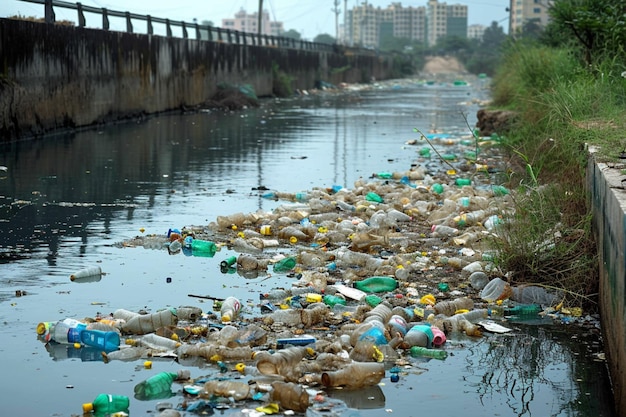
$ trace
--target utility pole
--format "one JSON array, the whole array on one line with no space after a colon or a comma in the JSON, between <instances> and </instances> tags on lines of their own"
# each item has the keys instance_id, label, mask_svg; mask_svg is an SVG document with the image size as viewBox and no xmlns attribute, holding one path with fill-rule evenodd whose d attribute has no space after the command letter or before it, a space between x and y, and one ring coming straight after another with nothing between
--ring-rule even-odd
<instances>
[{"instance_id":1,"label":"utility pole","mask_svg":"<svg viewBox=\"0 0 626 417\"><path fill-rule=\"evenodd\" d=\"M334 6L335 7L330 10L335 13L335 26L336 32L335 30L336 36L336 41L334 42L338 43L339 37L339 15L341 11L339 7L339 1L341 0L334 0Z\"/></svg>"},{"instance_id":2,"label":"utility pole","mask_svg":"<svg viewBox=\"0 0 626 417\"><path fill-rule=\"evenodd\" d=\"M258 22L258 32L259 40L260 40L262 33L262 22L263 4L263 0L259 0Z\"/></svg>"}]
</instances>

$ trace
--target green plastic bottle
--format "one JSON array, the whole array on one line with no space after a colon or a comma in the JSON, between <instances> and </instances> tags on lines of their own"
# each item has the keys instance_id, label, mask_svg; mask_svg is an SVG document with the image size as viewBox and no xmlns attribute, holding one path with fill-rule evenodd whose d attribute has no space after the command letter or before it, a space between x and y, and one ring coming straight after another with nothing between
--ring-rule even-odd
<instances>
[{"instance_id":1,"label":"green plastic bottle","mask_svg":"<svg viewBox=\"0 0 626 417\"><path fill-rule=\"evenodd\" d=\"M99 394L92 402L83 404L82 408L84 413L88 413L93 412L104 415L107 414L111 414L122 411L127 411L129 407L129 397L121 395Z\"/></svg>"},{"instance_id":2,"label":"green plastic bottle","mask_svg":"<svg viewBox=\"0 0 626 417\"><path fill-rule=\"evenodd\" d=\"M509 316L516 319L533 319L538 317L538 315L542 310L541 306L534 304L524 304L522 305L518 305L512 308L504 309L504 315Z\"/></svg>"},{"instance_id":3,"label":"green plastic bottle","mask_svg":"<svg viewBox=\"0 0 626 417\"><path fill-rule=\"evenodd\" d=\"M173 372L161 372L134 386L135 398L139 400L149 400L169 398L174 395L171 389L173 381L180 379L185 379L183 371L177 373Z\"/></svg>"},{"instance_id":4,"label":"green plastic bottle","mask_svg":"<svg viewBox=\"0 0 626 417\"><path fill-rule=\"evenodd\" d=\"M372 202L383 203L384 201L382 197L376 193L374 192L370 192L366 194L366 200Z\"/></svg>"},{"instance_id":5,"label":"green plastic bottle","mask_svg":"<svg viewBox=\"0 0 626 417\"><path fill-rule=\"evenodd\" d=\"M346 300L343 298L338 296L332 295L325 295L323 298L323 302L327 305L331 307L332 307L338 304L345 305L346 305Z\"/></svg>"},{"instance_id":6,"label":"green plastic bottle","mask_svg":"<svg viewBox=\"0 0 626 417\"><path fill-rule=\"evenodd\" d=\"M367 293L377 293L393 291L397 288L398 284L397 280L393 278L385 276L374 276L354 283L354 287L358 289Z\"/></svg>"},{"instance_id":7,"label":"green plastic bottle","mask_svg":"<svg viewBox=\"0 0 626 417\"><path fill-rule=\"evenodd\" d=\"M369 305L371 308L375 307L383 301L381 298L375 295L369 295L364 298L365 303Z\"/></svg>"},{"instance_id":8,"label":"green plastic bottle","mask_svg":"<svg viewBox=\"0 0 626 417\"><path fill-rule=\"evenodd\" d=\"M194 256L207 257L213 257L217 251L217 247L215 243L210 241L203 240L197 239L193 239L191 243L191 249L193 257Z\"/></svg>"},{"instance_id":9,"label":"green plastic bottle","mask_svg":"<svg viewBox=\"0 0 626 417\"><path fill-rule=\"evenodd\" d=\"M437 349L431 349L419 346L412 346L410 349L411 356L416 357L420 356L422 357L426 357L443 360L447 358L448 353L446 351Z\"/></svg>"},{"instance_id":10,"label":"green plastic bottle","mask_svg":"<svg viewBox=\"0 0 626 417\"><path fill-rule=\"evenodd\" d=\"M278 273L291 271L295 267L297 262L295 258L293 257L287 257L283 259L282 259L274 264L273 267L273 271Z\"/></svg>"},{"instance_id":11,"label":"green plastic bottle","mask_svg":"<svg viewBox=\"0 0 626 417\"><path fill-rule=\"evenodd\" d=\"M431 185L430 189L437 194L439 194L443 193L444 189L442 185L438 183L435 183Z\"/></svg>"}]
</instances>

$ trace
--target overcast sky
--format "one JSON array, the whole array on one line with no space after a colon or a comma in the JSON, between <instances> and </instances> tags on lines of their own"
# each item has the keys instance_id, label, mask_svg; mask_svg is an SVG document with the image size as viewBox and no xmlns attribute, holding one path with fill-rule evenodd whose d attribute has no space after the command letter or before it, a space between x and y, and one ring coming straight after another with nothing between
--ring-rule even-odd
<instances>
[{"instance_id":1,"label":"overcast sky","mask_svg":"<svg viewBox=\"0 0 626 417\"><path fill-rule=\"evenodd\" d=\"M183 20L191 23L195 17L200 22L206 20L212 21L216 26L220 26L222 18L231 18L242 8L251 13L258 10L260 0L87 0L82 0L81 4L100 8L105 7L112 10L127 11L175 20ZM263 8L269 12L272 20L283 22L285 30L293 29L301 33L304 38L311 39L322 32L335 36L335 14L332 10L336 0L263 0ZM444 1L440 3L468 5L468 24L482 24L489 27L494 20L506 31L508 27L508 14L505 9L509 4L509 0L470 0ZM43 5L16 0L0 0L0 17L15 15L43 17L44 11ZM55 8L56 20L71 20L76 22L76 11L67 9ZM389 0L369 0L368 3L376 7L384 8L393 2ZM100 27L102 19L86 15L87 26ZM401 2L404 7L412 6L417 7L427 5L427 0ZM339 23L343 23L344 9L344 0L339 0ZM347 3L349 10L365 1L348 0ZM111 19L112 29L125 27L122 20L118 24ZM138 29L135 31L141 33L146 31Z\"/></svg>"}]
</instances>

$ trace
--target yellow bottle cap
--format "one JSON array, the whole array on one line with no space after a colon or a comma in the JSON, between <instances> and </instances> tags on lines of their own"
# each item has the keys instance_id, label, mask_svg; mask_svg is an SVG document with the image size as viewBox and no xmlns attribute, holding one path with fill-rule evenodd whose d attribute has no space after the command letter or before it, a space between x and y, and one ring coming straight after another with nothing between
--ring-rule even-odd
<instances>
[{"instance_id":1,"label":"yellow bottle cap","mask_svg":"<svg viewBox=\"0 0 626 417\"><path fill-rule=\"evenodd\" d=\"M80 349L82 347L80 343L76 342L73 345L74 348L76 349Z\"/></svg>"},{"instance_id":2,"label":"yellow bottle cap","mask_svg":"<svg viewBox=\"0 0 626 417\"><path fill-rule=\"evenodd\" d=\"M147 369L151 369L152 367L152 361L145 361L144 364L144 368Z\"/></svg>"},{"instance_id":3,"label":"yellow bottle cap","mask_svg":"<svg viewBox=\"0 0 626 417\"><path fill-rule=\"evenodd\" d=\"M82 405L83 412L84 411L86 413L93 411L93 403L86 403Z\"/></svg>"},{"instance_id":4,"label":"yellow bottle cap","mask_svg":"<svg viewBox=\"0 0 626 417\"><path fill-rule=\"evenodd\" d=\"M46 333L49 329L50 327L50 323L48 322L42 322L37 325L37 329L36 330L38 335L42 335Z\"/></svg>"},{"instance_id":5,"label":"yellow bottle cap","mask_svg":"<svg viewBox=\"0 0 626 417\"><path fill-rule=\"evenodd\" d=\"M231 320L231 319L230 315L226 314L221 317L221 321L224 322L230 322Z\"/></svg>"}]
</instances>

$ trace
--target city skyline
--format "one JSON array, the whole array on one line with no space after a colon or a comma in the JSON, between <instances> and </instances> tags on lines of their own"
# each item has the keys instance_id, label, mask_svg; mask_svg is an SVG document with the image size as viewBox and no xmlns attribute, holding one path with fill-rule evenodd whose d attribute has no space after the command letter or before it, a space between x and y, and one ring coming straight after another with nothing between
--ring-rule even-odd
<instances>
[{"instance_id":1,"label":"city skyline","mask_svg":"<svg viewBox=\"0 0 626 417\"><path fill-rule=\"evenodd\" d=\"M182 20L192 23L196 18L198 22L211 21L216 26L221 26L222 19L233 18L236 13L243 8L246 12L251 13L258 11L259 0L239 0L228 2L209 0L178 0L174 8L171 2L160 0L136 0L132 2L132 9L127 1L115 0L82 0L82 5L100 8L105 7L112 10L127 11L139 14L149 14L154 17L168 18L172 20ZM320 0L300 0L296 3L292 0L263 0L263 8L268 11L271 20L282 22L285 30L297 30L305 39L313 39L316 35L325 33L335 37L335 14L332 10L336 0L325 0L322 6ZM495 21L507 31L508 25L508 14L506 10L510 0L475 0L443 1L438 2L450 5L459 4L468 6L468 25L480 24L488 27ZM0 6L0 16L5 17L18 14L24 16L44 17L44 5L14 0L4 0ZM418 7L427 5L427 0L398 2L370 0L367 3L375 7L385 8L393 3L401 3L403 7ZM70 20L76 22L76 11L67 9L55 8L56 20ZM366 2L351 0L337 0L340 10L339 23L343 24L345 3L351 9ZM86 14L87 27L101 27L101 18ZM124 21L111 19L111 29L124 30Z\"/></svg>"}]
</instances>

